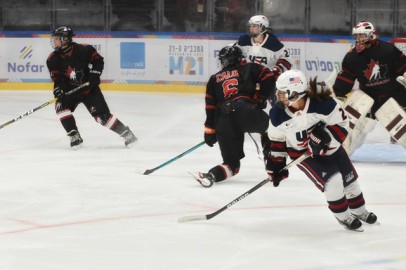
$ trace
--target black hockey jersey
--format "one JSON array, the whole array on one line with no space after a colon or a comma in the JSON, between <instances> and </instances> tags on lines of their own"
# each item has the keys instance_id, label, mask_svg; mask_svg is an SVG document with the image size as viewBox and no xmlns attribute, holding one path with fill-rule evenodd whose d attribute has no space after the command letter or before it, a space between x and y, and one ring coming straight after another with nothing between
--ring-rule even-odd
<instances>
[{"instance_id":1,"label":"black hockey jersey","mask_svg":"<svg viewBox=\"0 0 406 270\"><path fill-rule=\"evenodd\" d=\"M215 122L216 114L223 103L227 100L236 100L242 98L255 102L262 102L266 101L275 87L275 81L274 74L268 68L256 63L248 63L238 66L228 66L211 76L206 86L206 94L205 98L206 106L206 113L207 117L205 123L206 127L214 128ZM260 85L259 90L256 89L257 82Z\"/></svg>"},{"instance_id":2,"label":"black hockey jersey","mask_svg":"<svg viewBox=\"0 0 406 270\"><path fill-rule=\"evenodd\" d=\"M50 73L50 76L54 83L54 88L59 87L65 91L68 91L89 81L89 73L90 69L97 71L101 73L104 67L104 59L96 50L93 46L72 42L72 48L65 54L55 51L50 54L47 60L47 66Z\"/></svg>"},{"instance_id":3,"label":"black hockey jersey","mask_svg":"<svg viewBox=\"0 0 406 270\"><path fill-rule=\"evenodd\" d=\"M358 53L353 49L345 55L342 64L342 69L338 75L333 87L337 96L343 96L351 91L356 80L358 80L360 89L377 101L380 97L391 96L395 91L402 90L405 88L396 81L396 77L403 74L406 70L406 57L400 50L393 45L387 42L378 39L375 44L373 44L371 48L367 49L361 53Z\"/></svg>"}]
</instances>

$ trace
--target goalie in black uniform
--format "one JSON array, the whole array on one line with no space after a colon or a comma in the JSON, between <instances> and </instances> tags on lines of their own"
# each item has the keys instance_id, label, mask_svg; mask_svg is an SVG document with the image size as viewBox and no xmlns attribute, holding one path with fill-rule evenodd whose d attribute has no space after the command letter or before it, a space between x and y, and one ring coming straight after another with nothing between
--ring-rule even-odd
<instances>
[{"instance_id":1,"label":"goalie in black uniform","mask_svg":"<svg viewBox=\"0 0 406 270\"><path fill-rule=\"evenodd\" d=\"M361 21L353 27L352 31L356 43L354 48L346 54L342 62L342 69L338 75L333 87L336 96L344 99L344 109L350 104L354 112L349 111L350 114L355 115L357 119L363 110L368 111L369 108L361 108L366 99L370 99L370 116L357 120L353 127L351 127L349 137L351 140L345 142L347 152L350 154L357 148L362 145L367 133L373 129L377 118L386 128L393 119L392 114L395 116L399 115L395 122L397 123L392 130L388 130L393 138L406 148L406 122L404 109L406 105L406 56L396 47L392 44L379 39L376 30L371 22ZM358 80L360 90L348 95L352 90L356 80Z\"/></svg>"},{"instance_id":2,"label":"goalie in black uniform","mask_svg":"<svg viewBox=\"0 0 406 270\"><path fill-rule=\"evenodd\" d=\"M54 50L49 56L47 60L47 66L50 72L50 76L54 83L54 89L53 94L58 99L55 106L56 112L60 120L70 139L70 146L77 149L83 142L77 127L73 113L79 104L83 103L89 112L97 122L118 134L123 138L126 146L135 142L137 139L128 127L127 127L111 113L99 87L100 79L104 66L104 61L102 56L90 45L79 44L72 42L73 32L69 27L60 27L53 31L51 38L51 43ZM65 93L89 81L89 86L85 87L81 90L70 95Z\"/></svg>"}]
</instances>

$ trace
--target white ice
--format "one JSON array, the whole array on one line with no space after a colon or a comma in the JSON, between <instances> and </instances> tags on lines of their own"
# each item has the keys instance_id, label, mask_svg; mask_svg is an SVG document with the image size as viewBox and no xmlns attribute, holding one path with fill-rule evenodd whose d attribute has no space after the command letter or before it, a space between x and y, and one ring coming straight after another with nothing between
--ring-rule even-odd
<instances>
[{"instance_id":1,"label":"white ice","mask_svg":"<svg viewBox=\"0 0 406 270\"><path fill-rule=\"evenodd\" d=\"M190 177L187 171L206 171L221 161L218 146L211 148L205 145L147 176L138 173L162 164L201 142L204 118L204 96L200 94L180 94L104 92L112 113L133 130L139 140L133 148L126 148L118 135L97 124L81 104L75 113L78 126L84 141L84 147L76 152L70 149L68 139L54 112L53 104L0 129L0 270L104 270L179 269L184 270L219 269L284 269L311 270L406 269L406 150L399 146L391 144L383 128L379 126L368 136L366 144L354 154L353 158L369 211L376 213L382 225L365 225L362 233L347 231L339 225L327 207L323 194L296 168L290 169L290 177L277 188L267 184L210 220L178 224L177 219L181 216L210 214L226 205L266 178L263 163L258 157L254 143L246 136L245 153L240 174L207 190ZM0 125L52 99L50 91L0 91Z\"/></svg>"}]
</instances>

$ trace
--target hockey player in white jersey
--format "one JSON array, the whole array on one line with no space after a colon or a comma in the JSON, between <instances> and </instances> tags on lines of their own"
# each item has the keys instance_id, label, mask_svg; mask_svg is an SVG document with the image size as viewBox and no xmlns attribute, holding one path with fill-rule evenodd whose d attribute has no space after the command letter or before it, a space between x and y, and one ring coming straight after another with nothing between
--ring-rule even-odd
<instances>
[{"instance_id":1,"label":"hockey player in white jersey","mask_svg":"<svg viewBox=\"0 0 406 270\"><path fill-rule=\"evenodd\" d=\"M274 74L276 78L284 72L292 68L292 63L288 52L284 46L272 32L272 31L269 27L269 21L267 17L263 15L255 15L250 18L248 22L249 28L249 33L240 36L236 46L240 47L247 62L252 62L260 64L270 69ZM272 90L267 100L273 105L275 101L275 89ZM268 136L266 132L261 134L261 142L263 148L264 146L264 142Z\"/></svg>"},{"instance_id":2,"label":"hockey player in white jersey","mask_svg":"<svg viewBox=\"0 0 406 270\"><path fill-rule=\"evenodd\" d=\"M348 133L348 118L342 109L331 96L331 91L326 89L318 89L317 81L317 77L308 84L305 76L300 70L291 70L280 75L276 83L277 105L273 106L270 112L271 124L268 131L269 140L264 150L266 169L269 176L275 187L279 185L280 181L288 177L289 171L280 169L285 168L287 156L294 160L305 153L312 155L297 165L325 196L330 209L339 223L349 230L363 231L361 221L368 224L377 224L377 218L375 214L367 211L363 194L360 186L357 181L358 175L342 145Z\"/></svg>"},{"instance_id":3,"label":"hockey player in white jersey","mask_svg":"<svg viewBox=\"0 0 406 270\"><path fill-rule=\"evenodd\" d=\"M242 50L247 62L253 62L261 64L272 70L277 75L291 69L292 63L288 52L284 46L272 32L272 31L269 27L269 21L265 15L255 15L248 20L249 28L249 34L245 34L239 37L237 44Z\"/></svg>"}]
</instances>

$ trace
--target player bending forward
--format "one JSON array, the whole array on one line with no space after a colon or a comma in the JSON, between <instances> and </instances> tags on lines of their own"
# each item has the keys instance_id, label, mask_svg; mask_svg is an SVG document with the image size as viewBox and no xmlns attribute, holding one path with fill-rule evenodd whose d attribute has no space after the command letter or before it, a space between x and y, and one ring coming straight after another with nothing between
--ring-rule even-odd
<instances>
[{"instance_id":1,"label":"player bending forward","mask_svg":"<svg viewBox=\"0 0 406 270\"><path fill-rule=\"evenodd\" d=\"M126 146L138 140L127 126L110 113L110 111L99 86L100 82L100 77L104 67L104 61L102 56L97 52L93 46L79 44L72 42L73 32L69 27L60 27L53 31L51 38L51 43L54 50L49 56L47 60L47 64L51 78L54 83L54 89L53 94L58 99L55 106L56 112L60 119L61 123L70 139L70 144L72 148L78 148L84 142L78 131L73 113L76 108L80 103L84 104L89 112L97 122L118 134L123 138ZM87 82L91 84L87 87L71 95L65 93Z\"/></svg>"},{"instance_id":2,"label":"player bending forward","mask_svg":"<svg viewBox=\"0 0 406 270\"><path fill-rule=\"evenodd\" d=\"M295 159L307 152L312 155L297 166L305 173L318 189L324 192L329 208L333 213L338 222L348 230L363 231L361 221L370 224L377 224L377 216L366 209L365 202L361 188L357 181L358 175L346 152L341 145L346 138L348 125L348 119L342 108L332 99L330 90L317 91L317 78L311 80L308 87L305 75L301 71L291 70L282 74L276 82L278 106L274 106L270 112L271 124L268 131L270 139L264 150L266 167L269 176L275 187L279 185L280 181L288 177L289 171L280 169L285 167L287 157Z\"/></svg>"},{"instance_id":3,"label":"player bending forward","mask_svg":"<svg viewBox=\"0 0 406 270\"><path fill-rule=\"evenodd\" d=\"M266 131L269 125L268 115L262 109L270 92L275 86L274 74L268 68L256 63L242 63L243 56L240 48L236 46L226 46L219 51L219 58L222 68L220 71L210 77L206 87L205 104L206 116L204 136L206 144L212 147L218 140L221 153L223 159L223 163L212 168L206 173L202 173L198 172L193 174L195 179L204 187L208 187L212 186L213 182L219 182L231 177L239 172L240 166L240 160L245 156L243 151L244 135L246 132L257 133L262 133ZM260 84L260 89L256 90L256 83Z\"/></svg>"}]
</instances>

